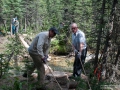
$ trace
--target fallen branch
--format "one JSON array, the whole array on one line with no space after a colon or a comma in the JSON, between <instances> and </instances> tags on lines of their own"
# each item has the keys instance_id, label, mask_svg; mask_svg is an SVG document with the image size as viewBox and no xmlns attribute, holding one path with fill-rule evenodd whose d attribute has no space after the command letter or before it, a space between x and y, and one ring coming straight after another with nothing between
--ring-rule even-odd
<instances>
[{"instance_id":1,"label":"fallen branch","mask_svg":"<svg viewBox=\"0 0 120 90\"><path fill-rule=\"evenodd\" d=\"M22 43L27 50L29 47L29 45L25 42L23 37L19 35L19 38Z\"/></svg>"}]
</instances>

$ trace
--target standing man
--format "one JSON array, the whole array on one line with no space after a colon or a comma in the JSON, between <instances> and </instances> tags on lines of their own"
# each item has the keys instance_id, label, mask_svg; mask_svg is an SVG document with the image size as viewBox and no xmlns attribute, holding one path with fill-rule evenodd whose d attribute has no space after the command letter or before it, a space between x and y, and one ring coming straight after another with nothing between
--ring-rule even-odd
<instances>
[{"instance_id":1,"label":"standing man","mask_svg":"<svg viewBox=\"0 0 120 90\"><path fill-rule=\"evenodd\" d=\"M13 18L12 21L12 33L14 36L15 32L15 24L14 26L15 22L15 18Z\"/></svg>"},{"instance_id":2,"label":"standing man","mask_svg":"<svg viewBox=\"0 0 120 90\"><path fill-rule=\"evenodd\" d=\"M44 86L45 73L44 62L46 65L46 63L48 56L50 46L51 38L52 38L57 34L59 34L58 30L54 27L53 27L49 29L49 31L40 32L34 39L31 44L28 50L30 55L31 56L33 60L33 64L31 69L27 71L29 72L28 73L24 73L23 76L24 77L28 77L26 76L30 77L32 73L35 69L36 68L37 68L38 76L38 81L39 85Z\"/></svg>"},{"instance_id":3,"label":"standing man","mask_svg":"<svg viewBox=\"0 0 120 90\"><path fill-rule=\"evenodd\" d=\"M19 25L19 20L18 22L17 17L16 17L12 19L12 33L13 35L17 33L18 33Z\"/></svg>"},{"instance_id":4,"label":"standing man","mask_svg":"<svg viewBox=\"0 0 120 90\"><path fill-rule=\"evenodd\" d=\"M14 24L15 28L15 33L18 33L19 27L19 22L16 16Z\"/></svg>"},{"instance_id":5,"label":"standing man","mask_svg":"<svg viewBox=\"0 0 120 90\"><path fill-rule=\"evenodd\" d=\"M73 48L75 52L75 59L73 67L73 75L74 77L78 77L81 76L82 69L82 65L84 65L85 60L87 52L87 48L85 35L84 32L79 29L78 28L77 24L76 23L72 23L70 27L71 27L72 33L72 42Z\"/></svg>"}]
</instances>

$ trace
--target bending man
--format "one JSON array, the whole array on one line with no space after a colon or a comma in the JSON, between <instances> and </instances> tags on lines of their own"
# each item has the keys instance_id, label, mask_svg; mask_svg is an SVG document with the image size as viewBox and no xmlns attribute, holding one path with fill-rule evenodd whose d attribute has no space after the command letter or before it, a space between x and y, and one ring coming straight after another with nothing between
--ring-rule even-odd
<instances>
[{"instance_id":1,"label":"bending man","mask_svg":"<svg viewBox=\"0 0 120 90\"><path fill-rule=\"evenodd\" d=\"M26 72L25 74L24 72L23 77L31 76L31 75L35 69L36 68L37 68L38 76L38 83L43 86L45 77L45 73L44 62L45 64L48 56L50 46L51 38L53 38L57 33L58 35L58 30L55 28L53 27L49 29L49 31L40 32L34 39L30 46L28 50L30 55L31 56L33 60L33 64L31 69L29 70L28 71L28 76Z\"/></svg>"}]
</instances>

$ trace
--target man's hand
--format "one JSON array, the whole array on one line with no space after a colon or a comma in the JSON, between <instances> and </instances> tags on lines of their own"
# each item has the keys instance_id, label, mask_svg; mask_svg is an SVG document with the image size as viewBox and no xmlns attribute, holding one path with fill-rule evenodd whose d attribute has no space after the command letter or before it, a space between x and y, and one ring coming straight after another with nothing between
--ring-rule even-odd
<instances>
[{"instance_id":1,"label":"man's hand","mask_svg":"<svg viewBox=\"0 0 120 90\"><path fill-rule=\"evenodd\" d=\"M77 58L81 58L81 52L78 52L77 56L79 57Z\"/></svg>"},{"instance_id":2,"label":"man's hand","mask_svg":"<svg viewBox=\"0 0 120 90\"><path fill-rule=\"evenodd\" d=\"M79 52L75 49L74 51L76 55L78 53Z\"/></svg>"},{"instance_id":3,"label":"man's hand","mask_svg":"<svg viewBox=\"0 0 120 90\"><path fill-rule=\"evenodd\" d=\"M46 65L48 56L46 54L44 58L42 58L43 63L45 63Z\"/></svg>"}]
</instances>

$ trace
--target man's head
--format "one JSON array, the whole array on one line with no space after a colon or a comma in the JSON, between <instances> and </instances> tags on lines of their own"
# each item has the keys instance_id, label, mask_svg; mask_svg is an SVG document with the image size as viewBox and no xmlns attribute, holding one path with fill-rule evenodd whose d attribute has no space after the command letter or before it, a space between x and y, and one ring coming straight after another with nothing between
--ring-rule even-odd
<instances>
[{"instance_id":1,"label":"man's head","mask_svg":"<svg viewBox=\"0 0 120 90\"><path fill-rule=\"evenodd\" d=\"M49 37L53 38L56 34L59 34L58 30L54 27L53 27L49 29Z\"/></svg>"},{"instance_id":2,"label":"man's head","mask_svg":"<svg viewBox=\"0 0 120 90\"><path fill-rule=\"evenodd\" d=\"M72 23L70 27L73 33L76 33L78 29L78 27L76 23Z\"/></svg>"}]
</instances>

